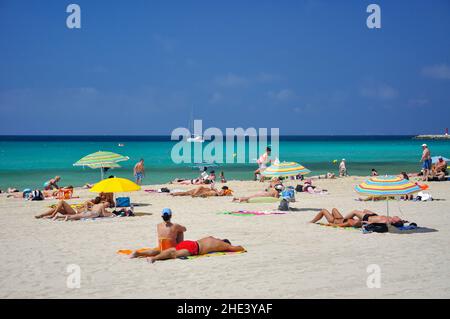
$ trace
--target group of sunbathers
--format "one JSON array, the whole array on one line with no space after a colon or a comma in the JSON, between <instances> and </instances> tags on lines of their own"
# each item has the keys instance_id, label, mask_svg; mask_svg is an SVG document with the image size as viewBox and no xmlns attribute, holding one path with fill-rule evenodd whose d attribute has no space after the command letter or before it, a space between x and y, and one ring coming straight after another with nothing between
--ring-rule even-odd
<instances>
[{"instance_id":1,"label":"group of sunbathers","mask_svg":"<svg viewBox=\"0 0 450 319\"><path fill-rule=\"evenodd\" d=\"M136 251L131 254L130 258L147 257L149 262L154 263L155 261L207 254L213 252L222 252L226 251L233 252L237 252L246 250L241 246L233 246L228 239L220 239L210 236L195 241L189 240L184 240L184 234L187 230L185 226L171 222L172 214L171 210L169 208L165 208L162 212L162 216L163 222L157 225L157 233L159 245L158 247L152 249Z\"/></svg>"},{"instance_id":2,"label":"group of sunbathers","mask_svg":"<svg viewBox=\"0 0 450 319\"><path fill-rule=\"evenodd\" d=\"M361 211L355 210L344 216L336 208L332 208L331 214L327 209L323 209L309 222L314 223L319 222L324 216L330 226L331 225L342 227L351 227L360 228L364 224L373 224L377 223L384 224L388 224L392 225L396 227L400 227L404 225L407 221L403 220L399 216L395 216L389 217L390 216L379 215L372 211L366 209Z\"/></svg>"},{"instance_id":3,"label":"group of sunbathers","mask_svg":"<svg viewBox=\"0 0 450 319\"><path fill-rule=\"evenodd\" d=\"M187 179L177 178L170 182L170 184L191 185L204 185L213 184L216 182L216 178L215 171L213 170L208 174L205 169L199 177L191 179ZM226 183L226 178L225 180L224 172L220 172L220 177L221 183Z\"/></svg>"},{"instance_id":4,"label":"group of sunbathers","mask_svg":"<svg viewBox=\"0 0 450 319\"><path fill-rule=\"evenodd\" d=\"M70 204L63 200L61 200L53 207L41 214L35 216L36 219L45 218L54 220L63 219L66 221L75 220L103 217L111 217L116 216L106 208L114 207L115 205L112 193L100 193L98 196L91 200L89 200L78 206L73 207Z\"/></svg>"}]
</instances>

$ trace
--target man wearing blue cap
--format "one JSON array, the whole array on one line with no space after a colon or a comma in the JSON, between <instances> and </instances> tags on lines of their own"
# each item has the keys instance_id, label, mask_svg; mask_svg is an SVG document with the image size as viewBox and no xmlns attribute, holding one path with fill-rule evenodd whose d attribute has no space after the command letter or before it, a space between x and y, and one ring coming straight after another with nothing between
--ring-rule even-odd
<instances>
[{"instance_id":1,"label":"man wearing blue cap","mask_svg":"<svg viewBox=\"0 0 450 319\"><path fill-rule=\"evenodd\" d=\"M172 215L172 211L168 208L164 208L161 215L163 222L157 225L157 233L158 237L159 247L147 250L141 251L136 251L131 254L130 258L143 257L148 257L158 255L162 250L174 247L179 243L184 240L184 233L187 229L182 225L171 222Z\"/></svg>"}]
</instances>

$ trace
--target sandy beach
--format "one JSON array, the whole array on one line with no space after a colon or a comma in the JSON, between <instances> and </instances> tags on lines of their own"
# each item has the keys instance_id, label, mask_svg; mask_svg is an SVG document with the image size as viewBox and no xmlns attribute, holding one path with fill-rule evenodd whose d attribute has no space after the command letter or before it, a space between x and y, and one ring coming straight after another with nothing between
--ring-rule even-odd
<instances>
[{"instance_id":1,"label":"sandy beach","mask_svg":"<svg viewBox=\"0 0 450 319\"><path fill-rule=\"evenodd\" d=\"M389 202L391 215L397 214L424 227L437 230L433 232L410 234L362 234L360 230L337 229L308 223L321 208L339 208L344 214L354 209L369 209L382 213L386 212L386 202L359 202L352 186L362 181L364 177L347 177L333 180L315 180L315 185L329 190L329 195L296 194L296 202L290 205L297 210L281 215L243 217L219 214L225 211L248 210L275 211L278 203L258 204L245 204L233 203L230 197L200 198L182 197L174 198L166 194L148 193L143 190L129 194L140 216L71 222L36 220L33 216L43 211L57 200L36 202L7 198L5 194L0 194L0 213L2 253L0 268L0 298L338 298L450 298L450 251L447 247L450 243L450 183L442 182L429 183L432 196L439 200L424 202L402 201L397 200ZM150 264L144 259L132 260L115 252L119 249L147 247L156 245L155 225L161 221L160 212L165 207L170 207L174 213L173 221L187 226L186 238L195 240L209 235L230 239L232 243L243 245L248 253L187 260L171 260ZM263 189L266 185L250 181L232 181L226 184L238 195L248 195ZM366 282L369 275L366 268L372 264L379 265L381 273L381 288L368 288ZM81 287L75 289L67 287L68 267L73 263L81 268ZM79 199L71 199L69 203L77 203L94 196L88 190L76 189L75 194ZM192 187L175 185L151 185L141 189L156 189L163 186L173 189L188 189Z\"/></svg>"}]
</instances>

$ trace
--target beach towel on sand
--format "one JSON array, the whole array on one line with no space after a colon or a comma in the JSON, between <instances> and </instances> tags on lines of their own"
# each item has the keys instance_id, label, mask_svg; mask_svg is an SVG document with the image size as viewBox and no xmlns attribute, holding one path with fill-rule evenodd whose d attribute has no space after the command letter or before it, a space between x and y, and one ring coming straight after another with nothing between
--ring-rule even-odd
<instances>
[{"instance_id":1,"label":"beach towel on sand","mask_svg":"<svg viewBox=\"0 0 450 319\"><path fill-rule=\"evenodd\" d=\"M347 230L359 230L358 228L352 227L351 226L347 227L341 227L336 225L324 223L316 223L317 225L322 226L328 227L331 228Z\"/></svg>"},{"instance_id":2,"label":"beach towel on sand","mask_svg":"<svg viewBox=\"0 0 450 319\"><path fill-rule=\"evenodd\" d=\"M83 203L79 203L75 204L70 204L71 207L76 209L78 208L82 208L86 205ZM55 208L56 206L56 204L53 204L47 207L51 208Z\"/></svg>"},{"instance_id":3,"label":"beach towel on sand","mask_svg":"<svg viewBox=\"0 0 450 319\"><path fill-rule=\"evenodd\" d=\"M273 215L277 215L286 214L286 212L277 212L257 211L249 211L242 210L238 211L235 211L221 212L217 214L240 216L258 216Z\"/></svg>"},{"instance_id":4,"label":"beach towel on sand","mask_svg":"<svg viewBox=\"0 0 450 319\"><path fill-rule=\"evenodd\" d=\"M187 260L188 259L196 259L206 257L210 257L228 255L232 255L241 254L247 252L245 249L244 251L234 252L212 252L207 254L201 255L190 256L184 257L180 257L179 259Z\"/></svg>"},{"instance_id":5,"label":"beach towel on sand","mask_svg":"<svg viewBox=\"0 0 450 319\"><path fill-rule=\"evenodd\" d=\"M181 257L178 259L195 259L205 257L211 257L216 256L229 255L240 254L245 252L247 251L241 251L239 252L213 252L203 255L189 256L185 257ZM126 249L122 249L117 251L118 254L130 255L133 251L133 250ZM139 252L144 251L150 249L160 249L158 248L143 248L136 250Z\"/></svg>"},{"instance_id":6,"label":"beach towel on sand","mask_svg":"<svg viewBox=\"0 0 450 319\"><path fill-rule=\"evenodd\" d=\"M281 199L280 198L270 197L253 197L248 200L248 202L241 202L244 203L271 203L280 202Z\"/></svg>"}]
</instances>

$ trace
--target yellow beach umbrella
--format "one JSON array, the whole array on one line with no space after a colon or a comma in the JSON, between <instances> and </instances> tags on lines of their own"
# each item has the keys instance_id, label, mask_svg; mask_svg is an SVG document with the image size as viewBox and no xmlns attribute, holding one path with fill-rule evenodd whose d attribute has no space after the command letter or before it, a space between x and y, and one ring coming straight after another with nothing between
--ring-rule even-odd
<instances>
[{"instance_id":1,"label":"yellow beach umbrella","mask_svg":"<svg viewBox=\"0 0 450 319\"><path fill-rule=\"evenodd\" d=\"M106 193L115 193L126 192L137 191L141 189L141 187L135 183L127 179L123 178L113 178L108 178L97 183L89 191L99 193L101 192Z\"/></svg>"}]
</instances>

